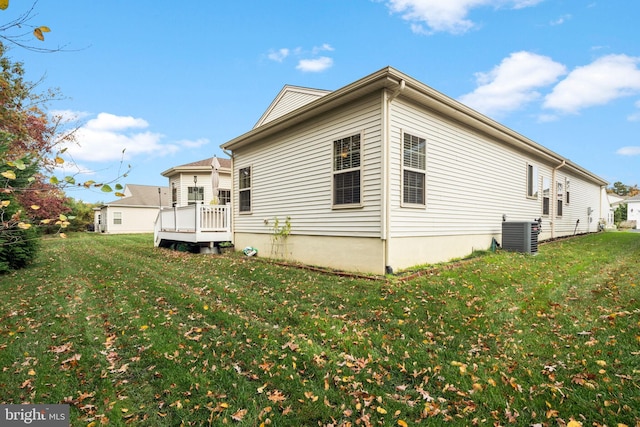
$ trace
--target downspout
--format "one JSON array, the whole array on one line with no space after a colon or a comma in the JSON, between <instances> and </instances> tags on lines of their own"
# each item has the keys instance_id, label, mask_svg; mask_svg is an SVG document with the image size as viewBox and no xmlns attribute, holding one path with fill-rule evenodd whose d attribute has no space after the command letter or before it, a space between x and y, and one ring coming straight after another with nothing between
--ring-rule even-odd
<instances>
[{"instance_id":1,"label":"downspout","mask_svg":"<svg viewBox=\"0 0 640 427\"><path fill-rule=\"evenodd\" d=\"M551 195L553 195L553 199L550 201L550 205L551 209L550 215L552 219L551 224L551 239L555 238L555 224L557 216L558 198L557 190L556 173L558 170L566 165L566 160L562 160L561 164L556 167L552 170L552 184L551 182L552 189L554 188L556 189L551 191Z\"/></svg>"},{"instance_id":2,"label":"downspout","mask_svg":"<svg viewBox=\"0 0 640 427\"><path fill-rule=\"evenodd\" d=\"M221 148L224 154L226 154L230 158L231 162L231 168L230 166L231 174L231 197L230 210L231 208L230 217L231 227L230 229L232 241L235 245L235 222L233 219L233 215L235 204L235 196L234 181L235 177L234 170L234 157L233 152L228 150L224 148Z\"/></svg>"},{"instance_id":3,"label":"downspout","mask_svg":"<svg viewBox=\"0 0 640 427\"><path fill-rule=\"evenodd\" d=\"M391 107L391 103L406 88L406 81L403 79L398 82L398 88L388 97L384 91L386 102L383 108L383 125L385 128L383 132L382 163L383 168L382 189L382 201L383 205L381 210L382 216L382 228L381 232L384 243L384 257L385 273L394 273L390 263L389 249L390 233L391 203L390 198L390 188L391 146L390 142L391 138L391 116L390 111Z\"/></svg>"}]
</instances>

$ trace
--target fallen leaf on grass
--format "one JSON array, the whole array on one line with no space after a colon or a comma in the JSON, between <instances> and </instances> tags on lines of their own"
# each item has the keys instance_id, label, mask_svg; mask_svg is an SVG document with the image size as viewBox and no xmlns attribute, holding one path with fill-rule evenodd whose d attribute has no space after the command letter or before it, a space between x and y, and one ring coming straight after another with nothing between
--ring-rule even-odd
<instances>
[{"instance_id":1,"label":"fallen leaf on grass","mask_svg":"<svg viewBox=\"0 0 640 427\"><path fill-rule=\"evenodd\" d=\"M77 365L78 362L81 358L81 354L76 354L71 357L61 362L61 369L66 370L70 369L73 366Z\"/></svg>"},{"instance_id":2,"label":"fallen leaf on grass","mask_svg":"<svg viewBox=\"0 0 640 427\"><path fill-rule=\"evenodd\" d=\"M239 422L243 420L244 416L247 414L248 410L246 409L243 409L239 410L231 416L232 419Z\"/></svg>"},{"instance_id":3,"label":"fallen leaf on grass","mask_svg":"<svg viewBox=\"0 0 640 427\"><path fill-rule=\"evenodd\" d=\"M277 403L277 402L281 402L286 400L286 396L280 391L279 390L275 390L273 391L268 393L268 400Z\"/></svg>"},{"instance_id":4,"label":"fallen leaf on grass","mask_svg":"<svg viewBox=\"0 0 640 427\"><path fill-rule=\"evenodd\" d=\"M64 344L63 345L50 347L50 351L55 354L65 353L66 352L70 351L73 345L73 343L69 342Z\"/></svg>"}]
</instances>

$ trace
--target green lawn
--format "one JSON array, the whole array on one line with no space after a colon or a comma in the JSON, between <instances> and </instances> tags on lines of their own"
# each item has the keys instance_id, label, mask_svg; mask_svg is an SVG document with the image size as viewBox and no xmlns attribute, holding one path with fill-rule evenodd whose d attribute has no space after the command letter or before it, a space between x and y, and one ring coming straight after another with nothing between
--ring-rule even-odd
<instances>
[{"instance_id":1,"label":"green lawn","mask_svg":"<svg viewBox=\"0 0 640 427\"><path fill-rule=\"evenodd\" d=\"M640 426L640 233L602 233L543 244L537 257L498 251L450 266L437 266L417 278L359 279L276 265L237 254L229 256L197 255L153 248L151 235L114 236L77 234L68 239L44 239L40 256L31 268L0 278L0 403L69 403L73 426L126 425L170 426L187 425L358 426L381 425L521 425L562 426L574 420L585 426Z\"/></svg>"}]
</instances>

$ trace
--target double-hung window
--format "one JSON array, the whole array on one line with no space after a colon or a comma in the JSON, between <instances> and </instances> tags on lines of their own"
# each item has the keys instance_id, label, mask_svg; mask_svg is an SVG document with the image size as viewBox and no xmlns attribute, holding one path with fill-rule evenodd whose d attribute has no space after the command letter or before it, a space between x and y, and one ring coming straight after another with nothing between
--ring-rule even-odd
<instances>
[{"instance_id":1,"label":"double-hung window","mask_svg":"<svg viewBox=\"0 0 640 427\"><path fill-rule=\"evenodd\" d=\"M193 186L195 187L188 187L188 203L189 205L196 204L200 202L204 201L204 187L199 187Z\"/></svg>"},{"instance_id":2,"label":"double-hung window","mask_svg":"<svg viewBox=\"0 0 640 427\"><path fill-rule=\"evenodd\" d=\"M542 214L545 215L550 215L550 208L551 186L551 182L549 178L543 177L542 199L543 203Z\"/></svg>"},{"instance_id":3,"label":"double-hung window","mask_svg":"<svg viewBox=\"0 0 640 427\"><path fill-rule=\"evenodd\" d=\"M239 212L251 212L251 199L252 177L252 171L250 167L239 168Z\"/></svg>"},{"instance_id":4,"label":"double-hung window","mask_svg":"<svg viewBox=\"0 0 640 427\"><path fill-rule=\"evenodd\" d=\"M359 205L361 201L361 134L356 134L351 136L333 141L333 206L354 205Z\"/></svg>"},{"instance_id":5,"label":"double-hung window","mask_svg":"<svg viewBox=\"0 0 640 427\"><path fill-rule=\"evenodd\" d=\"M113 224L117 225L121 225L122 223L122 212L114 212L113 215Z\"/></svg>"},{"instance_id":6,"label":"double-hung window","mask_svg":"<svg viewBox=\"0 0 640 427\"><path fill-rule=\"evenodd\" d=\"M538 190L539 192L538 185L538 170L537 166L531 164L527 164L527 198L538 199Z\"/></svg>"},{"instance_id":7,"label":"double-hung window","mask_svg":"<svg viewBox=\"0 0 640 427\"><path fill-rule=\"evenodd\" d=\"M405 133L403 143L403 204L424 205L426 204L425 188L426 182L426 139L415 136Z\"/></svg>"},{"instance_id":8,"label":"double-hung window","mask_svg":"<svg viewBox=\"0 0 640 427\"><path fill-rule=\"evenodd\" d=\"M561 217L563 214L564 189L564 183L560 181L558 181L556 185L557 207L556 217Z\"/></svg>"},{"instance_id":9,"label":"double-hung window","mask_svg":"<svg viewBox=\"0 0 640 427\"><path fill-rule=\"evenodd\" d=\"M220 205L226 205L230 203L231 199L231 191L229 190L219 190L218 199Z\"/></svg>"}]
</instances>

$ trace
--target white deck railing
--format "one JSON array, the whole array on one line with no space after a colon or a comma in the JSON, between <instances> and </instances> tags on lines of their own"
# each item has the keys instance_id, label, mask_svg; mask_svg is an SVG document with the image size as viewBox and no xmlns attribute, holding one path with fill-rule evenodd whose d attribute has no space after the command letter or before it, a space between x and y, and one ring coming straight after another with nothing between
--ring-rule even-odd
<instances>
[{"instance_id":1,"label":"white deck railing","mask_svg":"<svg viewBox=\"0 0 640 427\"><path fill-rule=\"evenodd\" d=\"M156 229L160 231L199 232L229 232L231 229L231 205L191 205L160 210L156 223Z\"/></svg>"}]
</instances>

